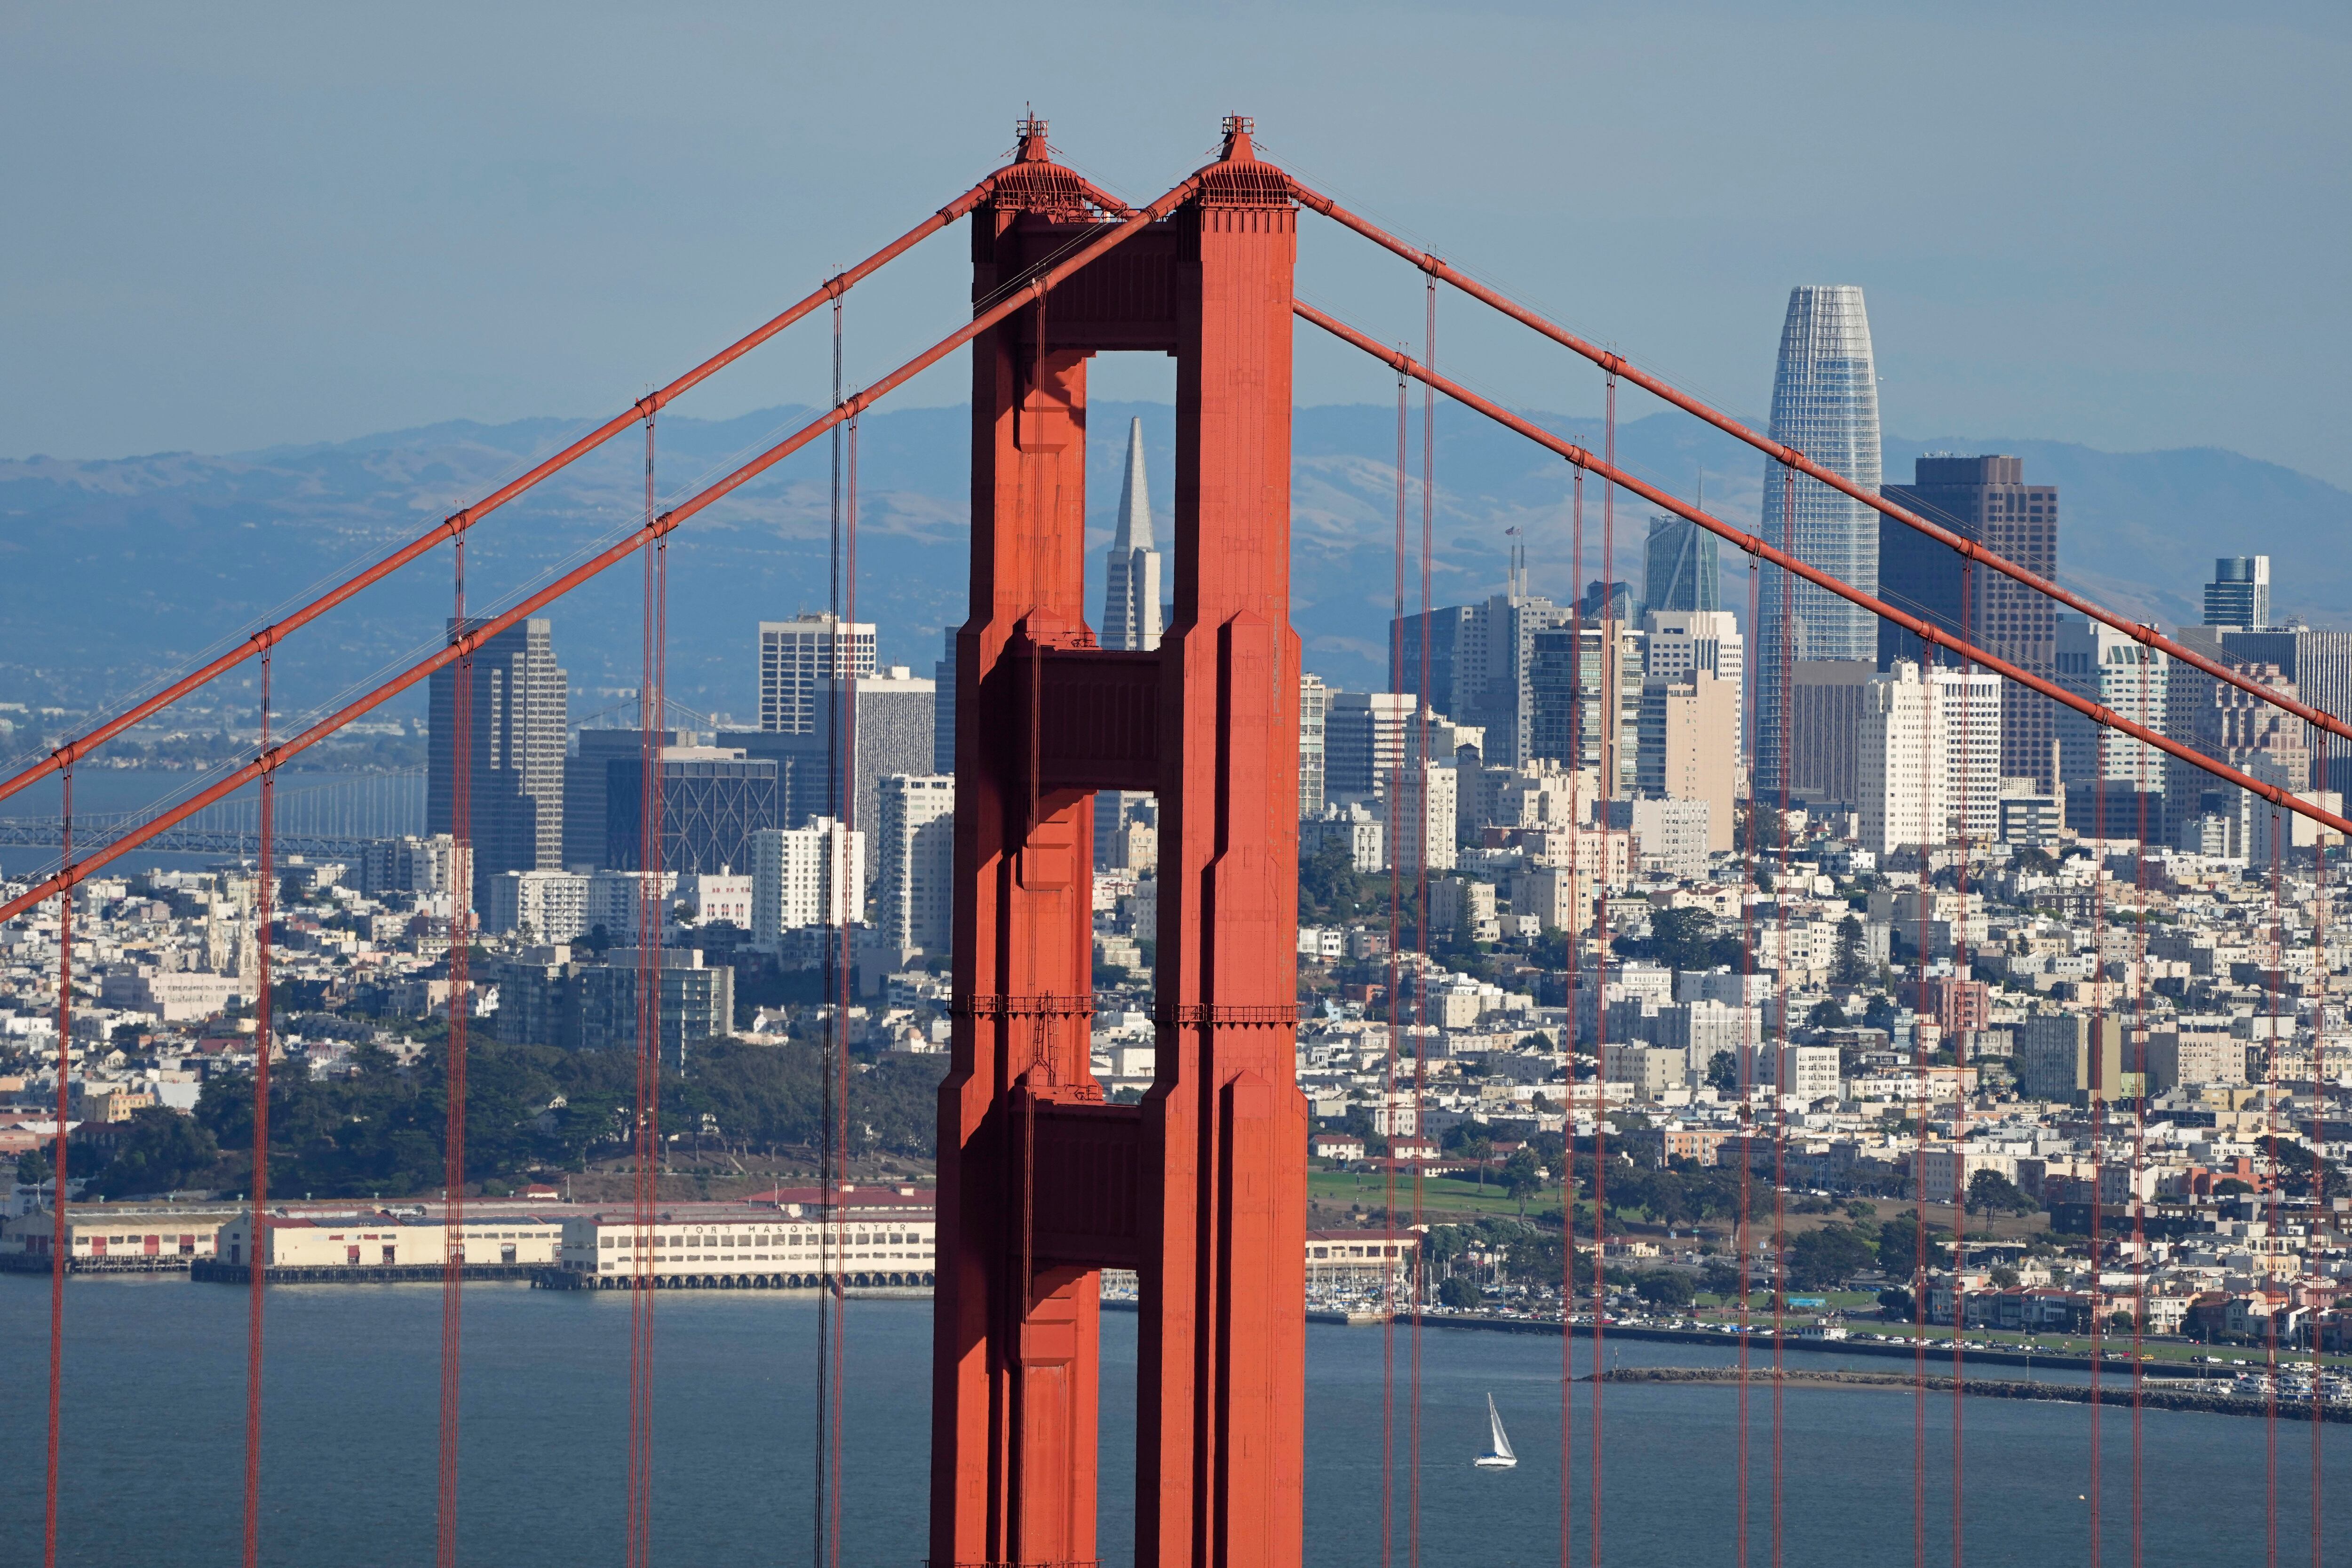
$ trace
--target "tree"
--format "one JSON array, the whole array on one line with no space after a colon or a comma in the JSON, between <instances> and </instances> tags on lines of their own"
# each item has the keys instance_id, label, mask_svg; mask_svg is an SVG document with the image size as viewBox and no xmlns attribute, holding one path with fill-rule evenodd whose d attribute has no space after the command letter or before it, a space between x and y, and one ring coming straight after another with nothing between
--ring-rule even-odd
<instances>
[{"instance_id":1,"label":"tree","mask_svg":"<svg viewBox=\"0 0 2352 1568\"><path fill-rule=\"evenodd\" d=\"M1506 1161L1501 1174L1502 1184L1507 1194L1517 1203L1520 1218L1524 1221L1527 1200L1541 1190L1543 1184L1541 1171L1533 1151L1523 1145Z\"/></svg>"},{"instance_id":2,"label":"tree","mask_svg":"<svg viewBox=\"0 0 2352 1568\"><path fill-rule=\"evenodd\" d=\"M2017 1288L2021 1281L2021 1276L2018 1270L2005 1264L1994 1267L1990 1272L1989 1278L1990 1282L1996 1289L2005 1290Z\"/></svg>"},{"instance_id":3,"label":"tree","mask_svg":"<svg viewBox=\"0 0 2352 1568\"><path fill-rule=\"evenodd\" d=\"M219 1159L219 1146L211 1132L194 1118L166 1108L151 1106L138 1111L94 1184L97 1192L109 1198L167 1192L189 1184L190 1178L209 1168Z\"/></svg>"},{"instance_id":4,"label":"tree","mask_svg":"<svg viewBox=\"0 0 2352 1568\"><path fill-rule=\"evenodd\" d=\"M1441 1281L1438 1291L1438 1300L1441 1305L1453 1310L1474 1310L1483 1302L1485 1293L1474 1283L1465 1277L1450 1276Z\"/></svg>"},{"instance_id":5,"label":"tree","mask_svg":"<svg viewBox=\"0 0 2352 1568\"><path fill-rule=\"evenodd\" d=\"M1735 1094L1738 1091L1737 1058L1732 1052L1727 1050L1714 1053L1709 1058L1706 1074L1706 1084L1719 1093Z\"/></svg>"},{"instance_id":6,"label":"tree","mask_svg":"<svg viewBox=\"0 0 2352 1568\"><path fill-rule=\"evenodd\" d=\"M1686 907L1662 910L1651 916L1650 955L1657 962L1675 971L1712 967L1715 957L1715 915L1709 910Z\"/></svg>"},{"instance_id":7,"label":"tree","mask_svg":"<svg viewBox=\"0 0 2352 1568\"><path fill-rule=\"evenodd\" d=\"M1971 1174L1967 1192L1967 1206L1970 1211L1988 1215L2000 1213L2024 1214L2032 1212L2039 1206L2007 1176L1995 1170L1982 1169Z\"/></svg>"},{"instance_id":8,"label":"tree","mask_svg":"<svg viewBox=\"0 0 2352 1568\"><path fill-rule=\"evenodd\" d=\"M1789 1282L1800 1289L1813 1290L1830 1289L1870 1267L1877 1257L1873 1244L1846 1224L1833 1223L1796 1236L1789 1245Z\"/></svg>"},{"instance_id":9,"label":"tree","mask_svg":"<svg viewBox=\"0 0 2352 1568\"><path fill-rule=\"evenodd\" d=\"M1807 1015L1806 1023L1808 1027L1818 1029L1843 1028L1849 1026L1850 1021L1842 1005L1834 997L1829 997L1815 1005Z\"/></svg>"},{"instance_id":10,"label":"tree","mask_svg":"<svg viewBox=\"0 0 2352 1568\"><path fill-rule=\"evenodd\" d=\"M1687 1307L1695 1298L1696 1292L1690 1276L1679 1270L1660 1269L1644 1272L1634 1279L1633 1287L1637 1294L1644 1300L1655 1306Z\"/></svg>"},{"instance_id":11,"label":"tree","mask_svg":"<svg viewBox=\"0 0 2352 1568\"><path fill-rule=\"evenodd\" d=\"M1902 1214L1885 1221L1880 1227L1876 1249L1879 1269L1889 1276L1908 1279L1918 1266L1919 1227L1915 1215ZM1929 1268L1942 1268L1948 1263L1948 1250L1934 1240L1932 1234L1927 1238L1926 1262Z\"/></svg>"},{"instance_id":12,"label":"tree","mask_svg":"<svg viewBox=\"0 0 2352 1568\"><path fill-rule=\"evenodd\" d=\"M1864 1026L1891 1031L1896 1016L1896 1008L1891 997L1882 993L1872 994L1866 1005L1864 1018Z\"/></svg>"},{"instance_id":13,"label":"tree","mask_svg":"<svg viewBox=\"0 0 2352 1568\"><path fill-rule=\"evenodd\" d=\"M1325 835L1314 852L1299 859L1299 912L1301 920L1334 920L1356 913L1362 905L1360 875L1354 869L1351 846L1344 834Z\"/></svg>"},{"instance_id":14,"label":"tree","mask_svg":"<svg viewBox=\"0 0 2352 1568\"><path fill-rule=\"evenodd\" d=\"M1835 987L1850 989L1862 985L1868 979L1869 967L1864 950L1864 928L1856 916L1850 914L1840 921L1831 970L1831 984Z\"/></svg>"},{"instance_id":15,"label":"tree","mask_svg":"<svg viewBox=\"0 0 2352 1568\"><path fill-rule=\"evenodd\" d=\"M1913 1319L1915 1312L1915 1301L1910 1290L1891 1287L1881 1291L1876 1300L1884 1316L1891 1321L1906 1321Z\"/></svg>"},{"instance_id":16,"label":"tree","mask_svg":"<svg viewBox=\"0 0 2352 1568\"><path fill-rule=\"evenodd\" d=\"M21 1184L37 1187L49 1181L53 1173L46 1150L38 1146L26 1150L19 1155L16 1164L16 1181Z\"/></svg>"}]
</instances>

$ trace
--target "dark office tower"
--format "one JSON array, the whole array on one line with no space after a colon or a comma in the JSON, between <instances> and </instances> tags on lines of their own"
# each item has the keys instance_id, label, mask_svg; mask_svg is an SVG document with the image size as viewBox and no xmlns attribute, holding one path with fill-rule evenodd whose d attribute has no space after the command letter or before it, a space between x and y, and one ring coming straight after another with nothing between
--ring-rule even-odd
<instances>
[{"instance_id":1,"label":"dark office tower","mask_svg":"<svg viewBox=\"0 0 2352 1568\"><path fill-rule=\"evenodd\" d=\"M1391 648L1395 669L1402 673L1397 687L1403 692L1418 692L1422 675L1425 635L1430 690L1422 694L1433 710L1450 714L1465 711L1463 699L1483 694L1486 666L1486 605L1451 605L1391 620Z\"/></svg>"},{"instance_id":2,"label":"dark office tower","mask_svg":"<svg viewBox=\"0 0 2352 1568\"><path fill-rule=\"evenodd\" d=\"M2352 632L2314 630L2295 622L2284 628L2263 631L2220 630L2218 636L2225 655L2234 663L2274 665L2294 686L2302 700L2339 720L2352 720ZM2314 731L2314 787L2352 794L2352 743ZM2326 760L2324 777L2318 766L2323 750Z\"/></svg>"},{"instance_id":3,"label":"dark office tower","mask_svg":"<svg viewBox=\"0 0 2352 1568\"><path fill-rule=\"evenodd\" d=\"M563 842L563 795L568 696L566 673L554 663L550 620L530 618L480 644L471 661L469 733L469 814L474 868L474 909L485 909L487 884L508 872L561 868ZM453 832L453 772L457 722L456 665L437 670L430 679L427 834Z\"/></svg>"},{"instance_id":4,"label":"dark office tower","mask_svg":"<svg viewBox=\"0 0 2352 1568\"><path fill-rule=\"evenodd\" d=\"M2265 555L2216 558L2215 579L2205 586L2203 624L2208 626L2232 628L2242 631L2264 631L2270 626L2270 558Z\"/></svg>"},{"instance_id":5,"label":"dark office tower","mask_svg":"<svg viewBox=\"0 0 2352 1568\"><path fill-rule=\"evenodd\" d=\"M607 763L617 759L634 763L642 757L645 739L642 729L631 728L583 728L574 736L573 750L564 763L564 805L562 860L564 869L604 868L608 867L606 837ZM678 731L666 730L656 732L655 745L667 749L681 743Z\"/></svg>"},{"instance_id":6,"label":"dark office tower","mask_svg":"<svg viewBox=\"0 0 2352 1568\"><path fill-rule=\"evenodd\" d=\"M931 774L952 775L955 770L956 651L956 627L950 626L943 630L944 656L935 662L935 699Z\"/></svg>"},{"instance_id":7,"label":"dark office tower","mask_svg":"<svg viewBox=\"0 0 2352 1568\"><path fill-rule=\"evenodd\" d=\"M1648 607L1633 596L1630 584L1621 580L1605 585L1596 579L1587 584L1580 606L1582 621L1589 626L1600 626L1605 618L1627 626L1639 626Z\"/></svg>"},{"instance_id":8,"label":"dark office tower","mask_svg":"<svg viewBox=\"0 0 2352 1568\"><path fill-rule=\"evenodd\" d=\"M1650 520L1645 547L1644 601L1647 611L1713 611L1720 609L1717 543L1716 537L1683 518L1655 516Z\"/></svg>"},{"instance_id":9,"label":"dark office tower","mask_svg":"<svg viewBox=\"0 0 2352 1568\"><path fill-rule=\"evenodd\" d=\"M1771 403L1770 435L1869 493L1877 492L1882 478L1882 449L1872 342L1860 287L1800 286L1791 291L1780 346ZM1761 579L1760 626L1755 637L1756 787L1769 794L1782 775L1784 721L1782 682L1797 661L1872 659L1876 650L1875 617L1827 590L1768 569ZM1780 466L1768 461L1763 476L1762 533L1768 542L1865 594L1875 594L1879 582L1875 513L1839 490L1799 475L1790 487Z\"/></svg>"},{"instance_id":10,"label":"dark office tower","mask_svg":"<svg viewBox=\"0 0 2352 1568\"><path fill-rule=\"evenodd\" d=\"M1893 520L1878 519L1879 582L1881 597L2035 674L2056 679L2057 606L2004 575L1979 567L1966 571L1956 552ZM2057 489L2025 484L2019 457L1990 456L1926 456L1916 460L1914 484L1885 486L1886 498L1928 521L1987 548L2046 580L2056 576L2059 531ZM2051 773L2051 751L2057 714L2049 700L2020 686L2003 686L2000 769L2003 777L2033 777L2043 790L2058 787ZM1895 624L1880 622L1877 636L1877 666L1890 670L1897 660L1927 661L1920 639Z\"/></svg>"},{"instance_id":11,"label":"dark office tower","mask_svg":"<svg viewBox=\"0 0 2352 1568\"><path fill-rule=\"evenodd\" d=\"M663 823L662 869L682 875L717 874L727 868L749 876L753 863L752 834L780 826L779 764L772 758L752 758L738 748L668 747L660 753ZM608 760L605 864L617 870L641 870L643 837L644 763L641 752Z\"/></svg>"},{"instance_id":12,"label":"dark office tower","mask_svg":"<svg viewBox=\"0 0 2352 1568\"><path fill-rule=\"evenodd\" d=\"M1601 633L1598 626L1586 628L1581 637L1570 626L1536 634L1530 667L1531 747L1535 756L1577 768L1598 760L1598 730L1589 722L1580 724L1580 712L1590 715L1590 704L1601 679Z\"/></svg>"}]
</instances>

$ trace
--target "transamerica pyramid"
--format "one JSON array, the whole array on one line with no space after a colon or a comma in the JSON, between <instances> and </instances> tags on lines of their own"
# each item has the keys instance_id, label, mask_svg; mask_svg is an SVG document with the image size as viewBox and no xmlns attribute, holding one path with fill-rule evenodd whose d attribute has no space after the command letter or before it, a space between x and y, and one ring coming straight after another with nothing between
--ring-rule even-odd
<instances>
[{"instance_id":1,"label":"transamerica pyramid","mask_svg":"<svg viewBox=\"0 0 2352 1568\"><path fill-rule=\"evenodd\" d=\"M1131 420L1128 454L1117 522L1108 558L1105 604L1100 630L1100 645L1108 649L1156 649L1162 631L1161 557L1156 549L1148 496L1140 418Z\"/></svg>"}]
</instances>

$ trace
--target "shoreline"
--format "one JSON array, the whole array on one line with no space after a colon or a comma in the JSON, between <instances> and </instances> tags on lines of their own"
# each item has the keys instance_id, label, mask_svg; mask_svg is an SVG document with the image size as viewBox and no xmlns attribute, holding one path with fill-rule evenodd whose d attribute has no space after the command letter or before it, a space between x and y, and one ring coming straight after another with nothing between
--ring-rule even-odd
<instances>
[{"instance_id":1,"label":"shoreline","mask_svg":"<svg viewBox=\"0 0 2352 1568\"><path fill-rule=\"evenodd\" d=\"M1775 1373L1769 1366L1748 1371L1744 1381L1783 1387L1960 1393L1967 1396L2089 1405L2093 1403L2095 1385L2031 1382L2013 1379L1953 1379L1949 1377L1908 1377L1895 1373L1822 1370ZM2143 1408L2263 1418L2271 1413L2271 1403L2210 1387L2195 1389L2144 1386L2137 1396ZM1744 1375L1737 1368L1618 1368L1574 1379L1579 1383L1722 1385L1741 1384ZM2315 1411L2312 1400L2300 1397L2280 1400L2275 1409L2286 1420L2310 1420ZM2352 1425L2352 1405L2323 1404L2315 1407L2319 1420ZM2103 1389L2097 1404L2127 1405L2132 1395Z\"/></svg>"}]
</instances>

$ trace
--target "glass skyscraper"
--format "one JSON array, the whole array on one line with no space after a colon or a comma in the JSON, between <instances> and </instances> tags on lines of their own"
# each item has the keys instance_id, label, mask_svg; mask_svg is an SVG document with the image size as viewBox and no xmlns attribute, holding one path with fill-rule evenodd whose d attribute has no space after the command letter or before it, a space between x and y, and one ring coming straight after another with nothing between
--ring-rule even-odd
<instances>
[{"instance_id":1,"label":"glass skyscraper","mask_svg":"<svg viewBox=\"0 0 2352 1568\"><path fill-rule=\"evenodd\" d=\"M1719 611L1718 540L1695 524L1679 517L1659 516L1650 520L1645 545L1644 608L1650 611Z\"/></svg>"},{"instance_id":2,"label":"glass skyscraper","mask_svg":"<svg viewBox=\"0 0 2352 1568\"><path fill-rule=\"evenodd\" d=\"M1882 481L1881 436L1873 352L1862 289L1850 285L1808 285L1792 289L1784 321L1771 400L1770 436L1874 494ZM1776 795L1781 770L1782 681L1789 668L1799 661L1876 660L1876 617L1820 588L1768 568L1763 577L1756 638L1756 791L1764 799ZM1762 498L1763 538L1867 594L1878 588L1878 527L1874 510L1801 474L1794 479L1792 509L1780 466L1768 462Z\"/></svg>"}]
</instances>

